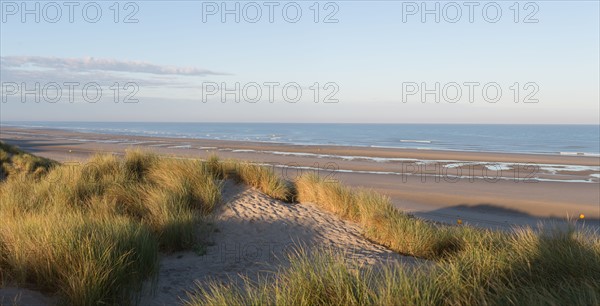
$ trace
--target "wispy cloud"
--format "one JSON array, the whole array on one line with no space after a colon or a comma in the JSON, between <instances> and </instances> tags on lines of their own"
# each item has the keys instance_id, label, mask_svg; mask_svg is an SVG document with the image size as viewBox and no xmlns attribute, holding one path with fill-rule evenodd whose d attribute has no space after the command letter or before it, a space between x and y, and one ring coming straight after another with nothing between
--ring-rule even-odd
<instances>
[{"instance_id":1,"label":"wispy cloud","mask_svg":"<svg viewBox=\"0 0 600 306\"><path fill-rule=\"evenodd\" d=\"M144 87L165 88L189 88L194 84L178 78L171 78L159 76L149 76L141 77L137 74L133 76L118 72L94 71L96 72L81 72L77 73L69 71L43 70L7 69L3 68L0 72L0 78L4 82L26 83L26 86L34 86L34 83L46 84L51 83L77 82L82 84L94 82L104 86L110 86L116 82L123 84L132 82Z\"/></svg>"},{"instance_id":2,"label":"wispy cloud","mask_svg":"<svg viewBox=\"0 0 600 306\"><path fill-rule=\"evenodd\" d=\"M103 71L108 72L143 73L147 74L160 75L195 76L224 75L229 75L229 73L217 72L205 69L194 67L181 67L158 65L150 63L138 61L126 61L114 59L96 58L92 57L78 58L65 58L34 56L4 56L0 58L1 65L3 69L23 69L28 68L53 69L67 71L74 73L85 72Z\"/></svg>"},{"instance_id":3,"label":"wispy cloud","mask_svg":"<svg viewBox=\"0 0 600 306\"><path fill-rule=\"evenodd\" d=\"M183 97L194 94L199 87L199 79L214 78L231 74L212 71L195 67L183 67L163 66L144 62L109 59L85 58L65 58L34 56L2 56L0 60L1 65L0 78L3 83L16 83L29 89L34 88L38 83L42 88L45 84L56 83L62 86L65 82L80 84L94 83L106 89L116 84L123 85L133 83L139 88L138 96L159 97L179 96ZM3 85L0 89L0 94L4 89Z\"/></svg>"}]
</instances>

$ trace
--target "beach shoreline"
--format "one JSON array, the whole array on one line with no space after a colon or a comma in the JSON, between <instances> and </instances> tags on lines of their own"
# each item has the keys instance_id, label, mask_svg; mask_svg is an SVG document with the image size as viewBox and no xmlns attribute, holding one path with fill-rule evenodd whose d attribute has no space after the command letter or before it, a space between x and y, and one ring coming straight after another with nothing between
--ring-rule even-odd
<instances>
[{"instance_id":1,"label":"beach shoreline","mask_svg":"<svg viewBox=\"0 0 600 306\"><path fill-rule=\"evenodd\" d=\"M312 144L296 144L292 143L242 140L227 140L204 138L175 137L121 134L79 131L57 128L35 128L11 126L0 126L1 133L20 134L24 135L29 134L54 136L59 135L73 137L84 135L90 136L90 140L103 140L108 143L120 141L124 143L129 142L162 142L166 143L171 142L179 143L192 142L209 147L230 148L239 149L273 151L279 150L286 152L325 154L347 156L362 156L367 157L442 160L479 161L486 162L527 162L543 164L556 164L600 166L600 156L570 154L518 153L512 152L476 151L468 151L422 148L416 149L410 148L375 146L363 146Z\"/></svg>"},{"instance_id":2,"label":"beach shoreline","mask_svg":"<svg viewBox=\"0 0 600 306\"><path fill-rule=\"evenodd\" d=\"M64 162L71 161L85 161L90 156L97 153L123 154L127 148L138 148L166 155L190 158L206 158L212 154L217 154L223 159L240 159L272 166L288 179L292 179L301 172L314 171L349 185L371 188L390 196L397 207L427 219L451 223L459 219L475 225L504 228L516 225L534 225L541 221L553 221L576 217L583 214L588 224L597 224L600 219L600 157L559 155L471 152L338 146L314 146L242 141L118 135L76 132L56 129L42 129L3 127L0 131L0 139L35 154Z\"/></svg>"}]
</instances>

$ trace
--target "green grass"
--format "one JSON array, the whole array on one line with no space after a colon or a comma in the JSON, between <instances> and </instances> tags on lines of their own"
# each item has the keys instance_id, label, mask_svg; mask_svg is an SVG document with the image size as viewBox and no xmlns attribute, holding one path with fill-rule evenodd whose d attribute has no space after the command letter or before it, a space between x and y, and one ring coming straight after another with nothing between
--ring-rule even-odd
<instances>
[{"instance_id":1,"label":"green grass","mask_svg":"<svg viewBox=\"0 0 600 306\"><path fill-rule=\"evenodd\" d=\"M273 278L259 280L257 284L247 280L242 287L214 282L207 286L198 286L198 290L189 293L187 306L232 304L239 305L596 305L600 303L599 240L588 240L590 233L557 232L542 237L530 230L523 230L513 235L505 235L506 240L496 246L471 245L461 252L429 265L409 268L398 265L388 265L379 267L361 266L338 253L325 251L308 254L302 251L290 256L290 266L279 270Z\"/></svg>"},{"instance_id":2,"label":"green grass","mask_svg":"<svg viewBox=\"0 0 600 306\"><path fill-rule=\"evenodd\" d=\"M58 293L63 303L71 305L126 304L139 292L143 280L153 276L157 270L159 250L170 251L192 248L198 240L196 226L203 216L210 214L221 198L221 183L200 161L169 159L138 151L129 151L123 159L108 155L98 155L81 165L63 165L33 156L1 142L2 171L6 174L0 184L0 278L6 281L34 285L44 291Z\"/></svg>"},{"instance_id":3,"label":"green grass","mask_svg":"<svg viewBox=\"0 0 600 306\"><path fill-rule=\"evenodd\" d=\"M303 175L294 184L299 202L310 202L343 218L359 223L366 237L399 253L427 259L430 263L413 269L401 266L361 267L338 254L327 252L308 255L303 252L291 256L291 266L280 270L274 278L257 283L247 282L242 286L213 283L208 288L199 286L197 291L190 293L188 305L221 305L227 303L251 305L426 305L600 305L600 237L597 232L570 229L537 231L527 228L517 229L513 232L492 231L465 226L440 225L414 218L395 209L388 198L372 191L351 189L335 182L326 181L314 175Z\"/></svg>"},{"instance_id":4,"label":"green grass","mask_svg":"<svg viewBox=\"0 0 600 306\"><path fill-rule=\"evenodd\" d=\"M132 150L123 159L110 155L97 155L84 165L75 166L63 165L28 154L0 142L0 155L2 174L0 185L0 284L12 283L33 284L45 291L58 293L65 305L123 304L138 292L143 280L156 276L158 252L191 249L201 255L207 251L198 226L204 216L209 215L221 199L221 179L232 178L254 187L272 197L286 201L312 202L322 209L359 224L365 237L399 253L420 258L429 262L413 269L398 265L375 267L361 266L341 254L330 251L292 254L289 267L283 268L274 276L256 283L248 281L242 286L214 283L190 293L187 305L260 304L286 305L600 305L600 237L598 233L579 229L535 231L529 228L518 229L513 232L490 231L466 226L441 225L415 218L394 208L389 198L368 190L351 188L311 175L304 175L291 184L280 178L269 168L239 161L223 162L213 155L206 161L165 158Z\"/></svg>"},{"instance_id":5,"label":"green grass","mask_svg":"<svg viewBox=\"0 0 600 306\"><path fill-rule=\"evenodd\" d=\"M140 289L141 281L155 273L157 268L157 254L158 244L150 231L141 224L132 222L125 217L103 218L93 218L79 213L62 215L36 215L25 218L7 219L0 231L0 237L2 244L2 267L8 269L12 278L18 281L33 283L47 291L60 292L66 305L94 305L99 302L111 304L120 304L129 293Z\"/></svg>"},{"instance_id":6,"label":"green grass","mask_svg":"<svg viewBox=\"0 0 600 306\"><path fill-rule=\"evenodd\" d=\"M313 174L299 176L295 183L297 195L297 199L301 202L312 202L324 210L331 212L341 217L359 223L363 229L365 237L389 248L399 253L424 258L432 259L442 257L460 248L461 238L466 230L453 227L437 226L430 222L415 218L394 208L389 198L375 192L367 190L354 190L339 183L325 180Z\"/></svg>"},{"instance_id":7,"label":"green grass","mask_svg":"<svg viewBox=\"0 0 600 306\"><path fill-rule=\"evenodd\" d=\"M256 188L267 195L273 198L284 201L289 202L293 201L294 191L291 185L275 174L272 168L254 164L248 162L232 161L223 163L227 173L236 180Z\"/></svg>"},{"instance_id":8,"label":"green grass","mask_svg":"<svg viewBox=\"0 0 600 306\"><path fill-rule=\"evenodd\" d=\"M14 146L11 146L0 141L0 181L5 179L9 176L24 173L34 176L38 178L46 174L48 170L57 164L56 162L29 154L21 150Z\"/></svg>"}]
</instances>

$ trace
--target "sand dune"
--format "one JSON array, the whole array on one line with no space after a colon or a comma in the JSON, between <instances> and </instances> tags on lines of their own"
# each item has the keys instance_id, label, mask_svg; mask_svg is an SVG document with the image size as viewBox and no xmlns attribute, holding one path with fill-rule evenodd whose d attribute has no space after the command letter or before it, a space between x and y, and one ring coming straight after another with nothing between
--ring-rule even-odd
<instances>
[{"instance_id":1,"label":"sand dune","mask_svg":"<svg viewBox=\"0 0 600 306\"><path fill-rule=\"evenodd\" d=\"M186 296L185 292L196 288L196 282L205 283L209 280L224 282L236 282L241 280L241 274L255 281L259 277L270 277L277 268L287 264L286 254L302 244L308 251L323 247L336 249L345 251L346 256L364 264L382 264L390 261L413 265L421 260L402 256L363 238L358 227L351 223L341 220L332 214L321 211L311 204L290 204L275 200L251 188L228 182L224 191L225 203L215 213L212 232L209 239L215 243L206 249L206 254L201 256L192 251L172 253L162 257L155 293L146 291L141 301L141 305L174 305Z\"/></svg>"},{"instance_id":2,"label":"sand dune","mask_svg":"<svg viewBox=\"0 0 600 306\"><path fill-rule=\"evenodd\" d=\"M140 301L140 305L175 305L186 297L186 291L194 290L198 284L206 284L210 280L221 282L240 282L244 276L256 281L259 277L271 277L276 269L287 264L286 255L301 246L308 251L324 248L340 250L349 258L366 265L375 265L393 262L412 266L426 261L400 255L365 239L357 225L340 219L330 213L321 211L310 203L295 204L285 203L271 198L252 188L228 181L223 190L224 201L211 218L210 233L206 233L207 228L197 228L211 242L202 255L196 250L163 254L160 263L160 267L155 286L152 293L152 280L148 280ZM17 305L51 305L54 299L32 290L9 287L0 289L0 300L11 306L16 297Z\"/></svg>"}]
</instances>

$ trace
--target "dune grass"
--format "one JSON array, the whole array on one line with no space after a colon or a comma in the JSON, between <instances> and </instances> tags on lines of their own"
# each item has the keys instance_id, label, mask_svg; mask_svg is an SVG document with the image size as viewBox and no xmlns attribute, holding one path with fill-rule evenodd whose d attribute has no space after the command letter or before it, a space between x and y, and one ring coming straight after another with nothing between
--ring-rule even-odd
<instances>
[{"instance_id":1,"label":"dune grass","mask_svg":"<svg viewBox=\"0 0 600 306\"><path fill-rule=\"evenodd\" d=\"M290 184L283 179L276 175L272 168L266 166L254 164L249 162L234 161L226 161L222 163L223 171L238 182L242 182L259 190L269 196L276 199L287 202L292 202L294 199L295 191L292 184Z\"/></svg>"},{"instance_id":2,"label":"dune grass","mask_svg":"<svg viewBox=\"0 0 600 306\"><path fill-rule=\"evenodd\" d=\"M600 239L598 233L575 229L538 231L526 228L505 232L438 224L415 218L394 208L389 198L368 190L350 188L314 175L303 175L291 184L277 176L271 168L238 161L222 162L214 155L204 162L181 159L170 159L136 151L130 152L122 159L109 155L97 155L83 166L62 165L33 156L3 144L0 151L3 175L0 189L0 279L38 285L43 290L60 293L66 305L121 304L139 290L142 280L155 276L158 250L170 251L191 248L195 239L195 225L203 215L209 214L220 200L220 180L231 178L254 187L272 197L285 201L311 202L323 209L360 225L366 237L399 253L426 259L428 264L415 267L392 265L377 267L359 266L341 254L330 251L292 254L289 267L281 269L274 277L254 283L249 281L241 287L217 283L190 293L187 305L260 304L286 305L600 305Z\"/></svg>"},{"instance_id":3,"label":"dune grass","mask_svg":"<svg viewBox=\"0 0 600 306\"><path fill-rule=\"evenodd\" d=\"M171 251L191 248L196 240L196 225L203 216L209 214L221 199L221 183L200 161L169 159L138 151L129 151L123 159L108 155L96 155L83 165L60 164L36 157L2 143L2 168L6 174L0 184L0 277L17 283L34 284L42 290L57 293L67 305L127 304L139 290L143 280L153 276L157 270L158 250Z\"/></svg>"},{"instance_id":4,"label":"dune grass","mask_svg":"<svg viewBox=\"0 0 600 306\"><path fill-rule=\"evenodd\" d=\"M599 240L588 240L590 233L558 232L545 236L539 236L529 229L524 229L507 238L502 248L485 249L478 245L471 245L465 251L423 267L405 267L397 265L386 265L378 267L358 265L340 254L327 251L308 254L302 251L290 255L290 266L279 270L273 279L264 279L256 283L247 280L242 287L213 282L207 287L199 285L197 291L188 294L187 306L232 304L239 305L598 305L600 301L600 282L598 248Z\"/></svg>"},{"instance_id":5,"label":"dune grass","mask_svg":"<svg viewBox=\"0 0 600 306\"><path fill-rule=\"evenodd\" d=\"M4 180L11 174L15 175L19 173L26 173L34 176L38 178L47 173L48 170L57 164L56 162L27 153L14 146L11 146L0 141L0 180Z\"/></svg>"},{"instance_id":6,"label":"dune grass","mask_svg":"<svg viewBox=\"0 0 600 306\"><path fill-rule=\"evenodd\" d=\"M460 247L460 239L456 227L447 227L437 226L430 222L415 218L394 208L389 198L385 196L369 190L354 190L339 183L323 179L313 174L307 174L299 177L295 182L298 202L311 202L323 209L341 217L360 224L364 231L365 237L389 248L399 253L424 258L435 258L440 257Z\"/></svg>"},{"instance_id":7,"label":"dune grass","mask_svg":"<svg viewBox=\"0 0 600 306\"><path fill-rule=\"evenodd\" d=\"M368 190L355 190L310 174L301 176L294 184L299 202L310 202L343 218L359 223L367 238L400 253L429 260L429 264L417 267L389 266L377 267L359 267L339 254L329 252L309 255L305 253L292 254L290 267L281 269L273 280L256 283L248 282L241 287L214 283L189 294L187 305L221 305L225 303L252 305L427 305L600 305L600 237L597 232L570 229L566 230L551 229L536 231L530 228L521 228L511 232L492 231L465 226L440 225L414 218L395 209L388 198Z\"/></svg>"},{"instance_id":8,"label":"dune grass","mask_svg":"<svg viewBox=\"0 0 600 306\"><path fill-rule=\"evenodd\" d=\"M151 232L141 224L132 222L125 217L103 218L95 218L78 213L63 215L54 214L48 215L35 214L26 218L7 219L0 231L2 247L2 267L7 269L11 277L17 281L33 283L44 290L61 293L65 304L74 305L95 305L99 302L111 304L120 304L127 298L129 293L140 289L141 281L146 278L152 276L157 268L157 243Z\"/></svg>"}]
</instances>

